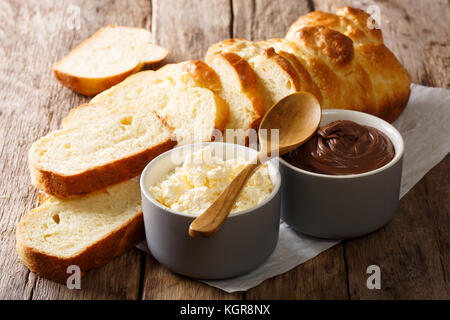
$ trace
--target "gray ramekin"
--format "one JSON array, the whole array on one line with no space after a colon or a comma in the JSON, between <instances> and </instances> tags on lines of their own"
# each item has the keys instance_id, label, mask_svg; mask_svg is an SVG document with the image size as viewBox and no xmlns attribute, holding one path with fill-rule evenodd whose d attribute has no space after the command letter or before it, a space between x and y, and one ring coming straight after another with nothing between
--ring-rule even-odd
<instances>
[{"instance_id":1,"label":"gray ramekin","mask_svg":"<svg viewBox=\"0 0 450 320\"><path fill-rule=\"evenodd\" d=\"M395 149L395 156L389 163L378 169L366 173L350 175L328 175L314 173L297 168L280 158L280 171L282 178L282 201L281 218L291 227L298 232L317 237L332 239L342 239L360 236L375 231L390 221L397 209L401 179L404 148L404 143L401 135L392 125L377 117L365 113L349 110L328 109L322 111L321 127L335 120L350 120L362 125L366 125L374 127L386 134L391 140Z\"/></svg>"},{"instance_id":2,"label":"gray ramekin","mask_svg":"<svg viewBox=\"0 0 450 320\"><path fill-rule=\"evenodd\" d=\"M191 238L188 233L188 227L196 217L190 214L176 212L164 206L154 199L148 191L148 187L155 184L182 162L185 154L195 148L199 148L209 144L217 151L226 149L225 158L229 158L230 153L251 160L256 154L255 150L238 145L216 142L182 146L168 151L151 161L144 170L140 180L145 228L147 243L152 255L162 264L174 272L194 278L207 279L219 279L237 276L250 271L265 261L271 255L278 241L281 197L280 192L281 179L278 169L278 159L271 160L269 164L269 170L274 187L272 192L267 199L255 207L247 210L230 215L217 233L209 238Z\"/></svg>"}]
</instances>

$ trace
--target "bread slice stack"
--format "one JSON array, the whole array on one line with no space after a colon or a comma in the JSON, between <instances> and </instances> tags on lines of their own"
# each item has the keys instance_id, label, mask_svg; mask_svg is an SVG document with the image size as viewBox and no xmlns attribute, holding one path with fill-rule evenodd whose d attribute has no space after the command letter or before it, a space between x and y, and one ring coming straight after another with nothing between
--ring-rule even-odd
<instances>
[{"instance_id":1,"label":"bread slice stack","mask_svg":"<svg viewBox=\"0 0 450 320\"><path fill-rule=\"evenodd\" d=\"M291 58L286 58L278 54L271 48L265 48L259 45L258 43L243 39L229 39L218 43L210 47L206 55L206 61L211 63L215 60L217 55L231 54L237 54L240 58L244 59L256 75L256 83L258 90L261 94L264 102L264 110L268 109L276 102L280 100L285 96L300 90L300 86L298 74L289 60Z\"/></svg>"},{"instance_id":2,"label":"bread slice stack","mask_svg":"<svg viewBox=\"0 0 450 320\"><path fill-rule=\"evenodd\" d=\"M226 126L225 141L230 142L244 143L249 130L256 130L265 111L263 97L258 85L256 75L246 61L236 54L231 52L221 53L209 57L205 60L219 75L222 87L218 94L229 104L229 119Z\"/></svg>"},{"instance_id":3,"label":"bread slice stack","mask_svg":"<svg viewBox=\"0 0 450 320\"><path fill-rule=\"evenodd\" d=\"M219 92L221 88L221 83L213 70L202 61L188 61L183 63L169 65L156 71L145 71L135 74L119 84L103 92L92 99L91 104L99 103L105 105L109 108L120 108L128 106L133 106L155 110L158 114L166 120L168 124L174 131L175 137L179 145L195 142L212 141L223 132L228 121L229 110L228 105L215 91Z\"/></svg>"},{"instance_id":4,"label":"bread slice stack","mask_svg":"<svg viewBox=\"0 0 450 320\"><path fill-rule=\"evenodd\" d=\"M159 154L173 147L177 143L172 135L172 131L162 119L150 109L131 107L116 109L110 109L102 105L84 105L79 107L74 111L79 117L76 123L67 122L63 129L54 131L33 143L29 151L29 163L32 181L33 185L49 194L64 198L83 195L129 179L139 175L146 164ZM95 112L83 112L81 111L95 109Z\"/></svg>"},{"instance_id":5,"label":"bread slice stack","mask_svg":"<svg viewBox=\"0 0 450 320\"><path fill-rule=\"evenodd\" d=\"M299 18L291 27L284 39L272 39L255 42L243 39L228 39L213 45L208 50L204 61L193 60L167 65L155 71L137 71L147 64L161 60L167 55L167 50L152 45L146 30L110 26L103 29L54 66L55 75L64 84L78 92L90 95L102 91L87 104L74 108L62 122L61 129L48 134L34 143L29 150L29 162L33 186L49 194L41 205L24 216L17 230L17 249L20 257L29 268L41 275L59 281L64 281L67 264L78 264L82 271L102 265L143 238L138 186L129 179L138 175L151 159L174 146L195 142L224 140L228 142L248 144L250 135L256 136L256 130L267 109L284 97L298 91L306 91L316 96L323 108L343 108L371 113L393 122L405 108L409 95L410 77L392 53L384 46L381 31L367 28L368 15L360 10L346 7L333 14L316 11Z\"/></svg>"},{"instance_id":6,"label":"bread slice stack","mask_svg":"<svg viewBox=\"0 0 450 320\"><path fill-rule=\"evenodd\" d=\"M123 253L144 239L144 229L139 184L131 180L121 183L76 199L61 199L51 196L47 197L40 206L27 213L18 224L16 231L16 246L19 257L28 268L41 276L58 282L65 283L68 277L67 268L72 265L78 266L82 272L106 264L113 258Z\"/></svg>"},{"instance_id":7,"label":"bread slice stack","mask_svg":"<svg viewBox=\"0 0 450 320\"><path fill-rule=\"evenodd\" d=\"M89 103L75 108L63 119L60 130L51 132L34 143L29 150L29 162L32 184L49 195L40 206L23 217L17 230L17 250L22 261L33 271L47 278L62 282L67 278L66 269L69 264L77 264L83 272L102 265L144 239L144 234L140 206L139 186L129 179L139 175L143 169L153 158L176 145L199 141L212 141L220 138L228 119L228 104L216 93L222 90L220 79L213 69L202 61L189 61L179 64L168 65L157 71L143 71L131 76L124 81L97 96ZM133 201L138 198L139 208L128 211L128 204L123 197L127 197ZM94 237L89 230L98 235L106 235L100 238ZM117 243L119 237L123 237L123 243ZM80 246L74 246L79 239Z\"/></svg>"}]
</instances>

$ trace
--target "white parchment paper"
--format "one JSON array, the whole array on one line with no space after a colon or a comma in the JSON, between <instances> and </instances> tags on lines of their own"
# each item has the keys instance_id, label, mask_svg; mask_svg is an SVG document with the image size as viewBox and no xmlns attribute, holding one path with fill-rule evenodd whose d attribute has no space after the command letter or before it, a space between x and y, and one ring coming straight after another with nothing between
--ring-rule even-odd
<instances>
[{"instance_id":1,"label":"white parchment paper","mask_svg":"<svg viewBox=\"0 0 450 320\"><path fill-rule=\"evenodd\" d=\"M413 84L411 88L411 95L406 109L394 124L404 138L405 144L405 150L400 198L404 196L421 178L450 152L450 91L439 88L431 88ZM213 281L202 281L210 285L221 289L227 292L244 291L254 287L267 279L286 272L314 257L338 243L340 241L323 240L296 233L283 222L280 225L279 240L276 249L268 260L261 266L249 273L235 278ZM137 246L143 250L148 251L144 242Z\"/></svg>"}]
</instances>

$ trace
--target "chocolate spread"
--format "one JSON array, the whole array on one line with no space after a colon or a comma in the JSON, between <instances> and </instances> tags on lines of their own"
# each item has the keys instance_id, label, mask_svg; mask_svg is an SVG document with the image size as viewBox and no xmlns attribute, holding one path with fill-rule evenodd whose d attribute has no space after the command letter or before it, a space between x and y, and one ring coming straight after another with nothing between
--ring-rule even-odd
<instances>
[{"instance_id":1,"label":"chocolate spread","mask_svg":"<svg viewBox=\"0 0 450 320\"><path fill-rule=\"evenodd\" d=\"M392 160L395 154L393 144L387 136L376 128L360 125L352 121L343 120L339 120L331 123L320 128L317 133L303 145L282 157L288 162L296 167L312 172L333 175L343 175L363 173L374 170L383 166Z\"/></svg>"}]
</instances>

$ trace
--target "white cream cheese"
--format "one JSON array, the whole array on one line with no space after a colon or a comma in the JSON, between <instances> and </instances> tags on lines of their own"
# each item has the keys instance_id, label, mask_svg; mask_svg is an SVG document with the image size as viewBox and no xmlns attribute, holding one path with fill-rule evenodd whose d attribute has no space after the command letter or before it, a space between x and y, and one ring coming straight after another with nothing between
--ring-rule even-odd
<instances>
[{"instance_id":1,"label":"white cream cheese","mask_svg":"<svg viewBox=\"0 0 450 320\"><path fill-rule=\"evenodd\" d=\"M208 146L200 150L191 153L186 156L182 165L177 167L154 186L149 188L150 194L159 202L165 206L177 212L188 213L198 215L207 209L217 198L233 179L246 165L246 161L242 159L230 159L225 161L221 158L213 154L213 150ZM273 184L269 175L267 163L258 169L248 181L234 205L232 211L234 213L248 209L253 207L265 200L271 193L273 188Z\"/></svg>"}]
</instances>

